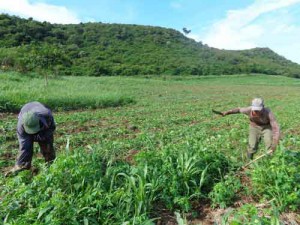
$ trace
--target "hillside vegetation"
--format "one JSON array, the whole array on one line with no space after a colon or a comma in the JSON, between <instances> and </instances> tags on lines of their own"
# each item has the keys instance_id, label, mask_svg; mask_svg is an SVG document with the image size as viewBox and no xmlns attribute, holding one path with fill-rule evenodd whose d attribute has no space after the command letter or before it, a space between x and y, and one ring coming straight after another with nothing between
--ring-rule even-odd
<instances>
[{"instance_id":1,"label":"hillside vegetation","mask_svg":"<svg viewBox=\"0 0 300 225\"><path fill-rule=\"evenodd\" d=\"M23 19L13 16L0 14L0 63L2 70L17 70L21 72L27 72L31 71L63 75L92 76L137 75L155 75L159 74L180 75L188 74L193 75L224 74L259 73L300 77L300 65L289 61L267 48L258 48L240 51L231 51L215 49L186 37L176 30L157 27L119 24L87 23L72 25L51 24L46 22L38 22L31 19Z\"/></svg>"}]
</instances>

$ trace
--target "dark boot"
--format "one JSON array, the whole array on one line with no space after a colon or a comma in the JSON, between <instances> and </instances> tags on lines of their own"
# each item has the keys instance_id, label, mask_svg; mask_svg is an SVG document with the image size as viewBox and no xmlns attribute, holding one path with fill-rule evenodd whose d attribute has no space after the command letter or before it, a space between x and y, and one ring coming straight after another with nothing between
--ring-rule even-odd
<instances>
[{"instance_id":1,"label":"dark boot","mask_svg":"<svg viewBox=\"0 0 300 225\"><path fill-rule=\"evenodd\" d=\"M5 173L5 177L13 176L18 174L20 172L24 170L28 170L30 169L30 165L28 168L28 166L24 166L16 165L9 170L9 171Z\"/></svg>"}]
</instances>

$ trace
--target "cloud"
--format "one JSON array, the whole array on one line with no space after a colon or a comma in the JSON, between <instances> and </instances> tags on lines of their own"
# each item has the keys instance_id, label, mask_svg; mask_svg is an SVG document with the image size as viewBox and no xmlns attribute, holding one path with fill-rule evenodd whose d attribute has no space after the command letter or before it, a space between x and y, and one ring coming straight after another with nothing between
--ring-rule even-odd
<instances>
[{"instance_id":1,"label":"cloud","mask_svg":"<svg viewBox=\"0 0 300 225\"><path fill-rule=\"evenodd\" d=\"M258 21L259 17L277 10L290 6L294 4L300 3L300 0L258 0L251 5L244 9L238 10L234 10L228 11L226 18L213 24L212 28L208 32L203 41L209 45L219 48L233 49L237 49L252 48L257 46L260 38L264 35L266 35L266 30L271 29L266 27L268 21ZM277 31L283 28L289 26L285 24L280 24L281 28L279 28L279 25L276 25ZM277 22L281 22L278 19Z\"/></svg>"},{"instance_id":2,"label":"cloud","mask_svg":"<svg viewBox=\"0 0 300 225\"><path fill-rule=\"evenodd\" d=\"M178 9L182 8L182 7L181 3L177 2L171 2L170 4L171 8Z\"/></svg>"},{"instance_id":3,"label":"cloud","mask_svg":"<svg viewBox=\"0 0 300 225\"><path fill-rule=\"evenodd\" d=\"M65 7L61 6L51 5L43 3L32 3L28 0L0 0L0 13L6 13L16 15L27 18L31 17L36 20L41 21L47 21L52 23L69 24L79 23L80 21L76 15Z\"/></svg>"},{"instance_id":4,"label":"cloud","mask_svg":"<svg viewBox=\"0 0 300 225\"><path fill-rule=\"evenodd\" d=\"M289 50L295 51L295 49L290 49L289 45L291 40L298 43L294 37L299 37L300 27L293 24L295 19L289 12L289 7L300 3L300 0L256 0L253 4L243 9L237 10L231 10L227 12L226 18L216 22L201 35L197 34L189 35L194 39L202 41L210 46L223 49L230 49L234 50L241 49L247 49L257 47L268 47L274 50L288 58L300 63L300 56L296 57L296 54L288 54ZM300 44L297 44L298 49L300 49Z\"/></svg>"}]
</instances>

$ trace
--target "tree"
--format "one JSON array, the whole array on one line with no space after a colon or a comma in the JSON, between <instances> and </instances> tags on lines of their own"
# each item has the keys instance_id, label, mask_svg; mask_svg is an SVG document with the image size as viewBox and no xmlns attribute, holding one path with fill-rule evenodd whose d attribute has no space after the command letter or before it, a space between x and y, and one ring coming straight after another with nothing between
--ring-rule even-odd
<instances>
[{"instance_id":1,"label":"tree","mask_svg":"<svg viewBox=\"0 0 300 225\"><path fill-rule=\"evenodd\" d=\"M57 73L57 67L58 69L61 64L65 67L67 67L71 65L71 60L68 58L63 49L58 46L46 44L42 45L37 46L37 45L32 46L31 52L29 54L29 60L32 66L32 67L37 69L44 75L45 79L45 84L47 87L48 83L48 72Z\"/></svg>"}]
</instances>

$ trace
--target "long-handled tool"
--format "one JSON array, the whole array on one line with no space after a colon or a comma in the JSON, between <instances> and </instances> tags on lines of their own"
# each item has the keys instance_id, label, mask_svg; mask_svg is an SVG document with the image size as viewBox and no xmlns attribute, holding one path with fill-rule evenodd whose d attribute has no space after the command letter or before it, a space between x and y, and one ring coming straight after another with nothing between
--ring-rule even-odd
<instances>
[{"instance_id":1,"label":"long-handled tool","mask_svg":"<svg viewBox=\"0 0 300 225\"><path fill-rule=\"evenodd\" d=\"M270 155L268 154L272 153L272 150L269 150L269 151L259 156L245 165L241 168L243 170L244 169L256 161L266 156L266 155Z\"/></svg>"},{"instance_id":2,"label":"long-handled tool","mask_svg":"<svg viewBox=\"0 0 300 225\"><path fill-rule=\"evenodd\" d=\"M216 114L224 116L223 115L223 113L219 111L212 109L212 112Z\"/></svg>"}]
</instances>

